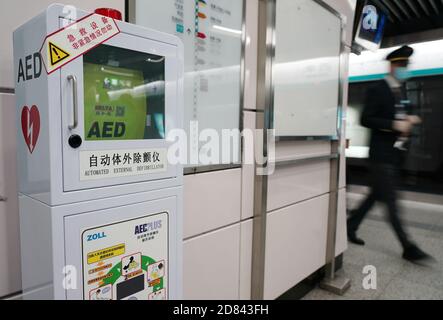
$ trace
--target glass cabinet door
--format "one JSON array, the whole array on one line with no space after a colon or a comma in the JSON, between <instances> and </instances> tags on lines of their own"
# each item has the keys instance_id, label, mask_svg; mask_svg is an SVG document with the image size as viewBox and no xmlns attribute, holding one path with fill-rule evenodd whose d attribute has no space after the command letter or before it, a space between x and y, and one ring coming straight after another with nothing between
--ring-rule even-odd
<instances>
[{"instance_id":1,"label":"glass cabinet door","mask_svg":"<svg viewBox=\"0 0 443 320\"><path fill-rule=\"evenodd\" d=\"M83 56L84 117L84 136L86 141L121 140L142 140L165 139L165 57L107 45L101 45L91 50Z\"/></svg>"},{"instance_id":2,"label":"glass cabinet door","mask_svg":"<svg viewBox=\"0 0 443 320\"><path fill-rule=\"evenodd\" d=\"M64 191L71 191L145 181L163 179L177 176L177 166L168 164L167 159L167 149L170 143L165 139L169 131L176 128L179 123L177 100L178 81L179 77L177 47L156 41L121 33L105 43L96 47L70 63L61 68L63 159L63 175Z\"/></svg>"}]
</instances>

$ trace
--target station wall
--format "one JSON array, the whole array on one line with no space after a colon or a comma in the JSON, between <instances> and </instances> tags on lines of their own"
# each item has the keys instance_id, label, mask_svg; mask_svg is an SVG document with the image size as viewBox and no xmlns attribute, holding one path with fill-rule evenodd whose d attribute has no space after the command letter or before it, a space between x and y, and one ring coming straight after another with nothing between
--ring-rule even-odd
<instances>
[{"instance_id":1,"label":"station wall","mask_svg":"<svg viewBox=\"0 0 443 320\"><path fill-rule=\"evenodd\" d=\"M239 168L196 174L186 175L184 181L184 299L250 299L251 291L252 245L254 186L254 165L244 165ZM265 286L265 298L276 298L324 265L326 245L327 208L325 201L329 192L329 171L328 160L280 168L269 178L268 210L269 216ZM6 27L0 35L1 42L7 44L0 49L0 163L0 195L6 194L8 202L0 202L0 256L5 258L0 260L0 297L20 291L19 231L17 205L14 196L16 192L15 162L15 131L12 127L15 122L14 97L11 90L14 86L12 58L12 32L15 27L41 11L53 1L45 0L34 1L16 0L12 2L3 1L0 5L0 18ZM258 13L258 0L246 0L245 81L243 103L243 128L256 128L257 97L257 35L259 22ZM286 142L277 144L277 157L298 156L327 153L331 150L330 143L319 141ZM345 209L345 169L343 157L340 181L340 204L336 253L341 254L346 250ZM328 4L347 17L347 31L345 57L349 54L355 4L356 0L328 1ZM87 10L92 10L98 7L113 7L124 12L125 0L72 0L66 2ZM343 84L343 102L347 105L347 79ZM341 78L348 79L346 67ZM314 247L302 245L312 243Z\"/></svg>"}]
</instances>

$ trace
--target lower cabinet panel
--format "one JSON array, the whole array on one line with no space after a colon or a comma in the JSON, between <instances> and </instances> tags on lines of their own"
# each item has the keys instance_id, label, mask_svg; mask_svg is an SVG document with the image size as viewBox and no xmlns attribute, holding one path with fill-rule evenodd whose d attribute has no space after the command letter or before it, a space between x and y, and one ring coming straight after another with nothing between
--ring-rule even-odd
<instances>
[{"instance_id":1,"label":"lower cabinet panel","mask_svg":"<svg viewBox=\"0 0 443 320\"><path fill-rule=\"evenodd\" d=\"M188 238L235 223L240 221L241 213L241 169L226 170L185 176L184 181L184 239Z\"/></svg>"},{"instance_id":2,"label":"lower cabinet panel","mask_svg":"<svg viewBox=\"0 0 443 320\"><path fill-rule=\"evenodd\" d=\"M274 174L269 177L268 200L267 211L271 211L325 194L329 191L330 165L329 161L313 161L315 162L292 166L286 166L277 168Z\"/></svg>"},{"instance_id":3,"label":"lower cabinet panel","mask_svg":"<svg viewBox=\"0 0 443 320\"><path fill-rule=\"evenodd\" d=\"M267 226L265 273L264 299L275 299L307 277L325 264L327 223L328 213L328 195L324 195L274 212L268 215Z\"/></svg>"},{"instance_id":4,"label":"lower cabinet panel","mask_svg":"<svg viewBox=\"0 0 443 320\"><path fill-rule=\"evenodd\" d=\"M194 238L185 241L183 254L184 262L183 282L184 299L189 300L220 300L239 299L239 282L240 248L240 224L225 228Z\"/></svg>"}]
</instances>

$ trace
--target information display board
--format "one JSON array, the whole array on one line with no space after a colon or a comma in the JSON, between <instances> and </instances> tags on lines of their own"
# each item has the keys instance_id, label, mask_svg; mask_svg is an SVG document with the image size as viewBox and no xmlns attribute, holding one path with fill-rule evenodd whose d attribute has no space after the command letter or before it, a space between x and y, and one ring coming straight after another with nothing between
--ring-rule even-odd
<instances>
[{"instance_id":1,"label":"information display board","mask_svg":"<svg viewBox=\"0 0 443 320\"><path fill-rule=\"evenodd\" d=\"M315 1L309 0L276 0L275 53L273 66L274 110L273 116L276 135L286 137L318 137L335 136L337 132L337 122L339 98L341 41L341 21L339 17Z\"/></svg>"},{"instance_id":2,"label":"information display board","mask_svg":"<svg viewBox=\"0 0 443 320\"><path fill-rule=\"evenodd\" d=\"M133 23L176 35L183 41L185 53L185 113L184 120L189 138L196 141L200 132L207 128L217 130L220 136L223 129L239 129L240 123L242 41L243 1L221 0L134 0L135 9L135 17ZM205 140L200 142L191 152L207 153L204 147ZM241 159L231 159L233 163ZM239 139L235 145L240 146Z\"/></svg>"}]
</instances>

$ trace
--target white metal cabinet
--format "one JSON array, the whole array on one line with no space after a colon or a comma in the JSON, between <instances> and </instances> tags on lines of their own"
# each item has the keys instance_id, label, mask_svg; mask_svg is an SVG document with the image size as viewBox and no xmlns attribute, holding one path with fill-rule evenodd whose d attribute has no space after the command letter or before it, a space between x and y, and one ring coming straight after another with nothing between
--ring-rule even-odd
<instances>
[{"instance_id":1,"label":"white metal cabinet","mask_svg":"<svg viewBox=\"0 0 443 320\"><path fill-rule=\"evenodd\" d=\"M20 281L21 279L19 271L20 267L19 234L18 201L17 196L16 161L16 147L15 126L15 111L14 96L11 94L0 94L0 198L0 238L0 271L0 296L11 294L20 290L21 285Z\"/></svg>"},{"instance_id":2,"label":"white metal cabinet","mask_svg":"<svg viewBox=\"0 0 443 320\"><path fill-rule=\"evenodd\" d=\"M177 299L181 297L182 189L182 170L180 164L168 161L168 132L182 127L183 52L181 43L176 37L75 9L77 23L61 29L69 21L62 5L55 4L14 32L14 60L19 76L24 60L27 69L31 57L40 57L46 68L70 57L58 66L18 78L16 85L17 109L24 135L19 129L20 214L23 287L25 298L67 299ZM96 38L107 30L114 30L102 42ZM72 51L82 46L89 39L89 51ZM117 167L123 154L127 160L124 167ZM118 123L121 131L110 133L113 124L116 129ZM108 153L117 160L110 166ZM97 160L105 154L106 164ZM99 34L99 24L104 24Z\"/></svg>"}]
</instances>

